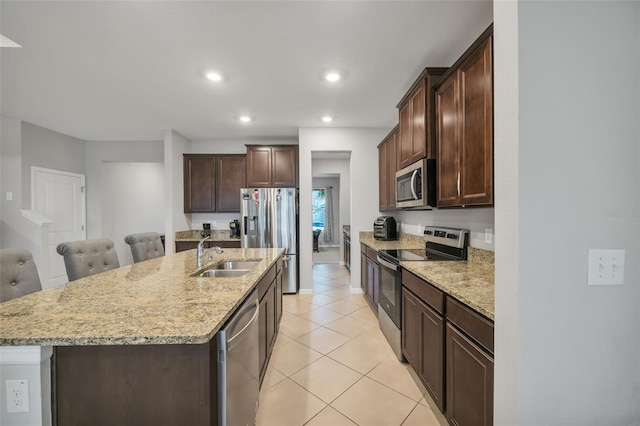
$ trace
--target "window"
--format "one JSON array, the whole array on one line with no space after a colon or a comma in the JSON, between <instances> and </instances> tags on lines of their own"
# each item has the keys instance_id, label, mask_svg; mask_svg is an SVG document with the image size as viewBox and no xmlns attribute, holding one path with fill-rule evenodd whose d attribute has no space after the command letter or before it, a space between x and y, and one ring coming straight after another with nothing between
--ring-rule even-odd
<instances>
[{"instance_id":1,"label":"window","mask_svg":"<svg viewBox=\"0 0 640 426\"><path fill-rule=\"evenodd\" d=\"M315 230L315 228L324 228L325 202L325 194L326 192L324 188L317 189L312 189L312 226Z\"/></svg>"}]
</instances>

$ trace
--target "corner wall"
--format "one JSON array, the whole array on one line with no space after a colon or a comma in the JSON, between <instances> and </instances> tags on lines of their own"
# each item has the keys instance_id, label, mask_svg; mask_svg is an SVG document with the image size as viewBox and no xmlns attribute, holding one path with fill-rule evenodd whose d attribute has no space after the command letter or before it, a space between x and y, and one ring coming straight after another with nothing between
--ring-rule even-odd
<instances>
[{"instance_id":1,"label":"corner wall","mask_svg":"<svg viewBox=\"0 0 640 426\"><path fill-rule=\"evenodd\" d=\"M174 130L166 130L164 142L165 180L165 245L167 254L175 253L174 234L177 231L190 229L191 225L190 220L184 212L184 197L183 190L184 186L183 165L183 153L190 152L191 141Z\"/></svg>"},{"instance_id":2,"label":"corner wall","mask_svg":"<svg viewBox=\"0 0 640 426\"><path fill-rule=\"evenodd\" d=\"M550 2L520 1L514 14L517 26L501 19L508 19L513 10L496 12L496 27L506 31L495 36L513 34L517 50L505 39L494 52L509 73L502 84L519 90L496 92L496 109L502 112L515 101L517 114L505 114L501 131L496 128L496 178L500 180L499 190L509 198L496 205L498 232L515 237L512 242L500 235L496 245L496 424L543 425L639 425L640 421L640 197L640 2ZM624 286L587 286L588 249L626 249ZM509 405L514 398L500 399L515 388L517 395L517 415ZM517 193L506 181L509 172L517 172ZM514 125L519 130L517 139L507 139ZM517 352L516 358L500 358L500 353ZM511 323L517 324L515 336L510 328L500 329ZM505 57L515 53L518 63ZM506 264L515 255L515 267Z\"/></svg>"},{"instance_id":3,"label":"corner wall","mask_svg":"<svg viewBox=\"0 0 640 426\"><path fill-rule=\"evenodd\" d=\"M329 129L315 128L301 128L299 131L300 173L300 266L301 290L311 291L312 281L311 273L312 265L312 217L311 213L312 165L311 153L318 151L351 151L350 172L351 216L350 220L352 248L351 279L351 289L356 291L360 290L360 260L359 231L371 231L373 222L378 215L378 198L377 193L378 171L377 146L390 129L333 128ZM342 191L347 190L343 186Z\"/></svg>"}]
</instances>

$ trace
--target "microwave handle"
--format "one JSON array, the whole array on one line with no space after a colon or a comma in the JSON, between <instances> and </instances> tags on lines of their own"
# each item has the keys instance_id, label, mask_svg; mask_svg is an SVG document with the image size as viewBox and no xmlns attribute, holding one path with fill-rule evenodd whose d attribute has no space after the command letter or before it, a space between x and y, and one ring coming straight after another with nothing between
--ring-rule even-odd
<instances>
[{"instance_id":1,"label":"microwave handle","mask_svg":"<svg viewBox=\"0 0 640 426\"><path fill-rule=\"evenodd\" d=\"M414 170L412 174L410 186L411 192L415 201L419 199L417 194L415 190L415 186L416 180L418 174L418 170Z\"/></svg>"}]
</instances>

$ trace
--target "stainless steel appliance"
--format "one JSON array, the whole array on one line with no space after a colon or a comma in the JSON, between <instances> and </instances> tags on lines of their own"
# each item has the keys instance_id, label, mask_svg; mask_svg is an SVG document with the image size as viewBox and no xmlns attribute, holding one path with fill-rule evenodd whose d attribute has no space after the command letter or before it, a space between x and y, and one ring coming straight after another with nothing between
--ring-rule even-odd
<instances>
[{"instance_id":1,"label":"stainless steel appliance","mask_svg":"<svg viewBox=\"0 0 640 426\"><path fill-rule=\"evenodd\" d=\"M240 224L238 219L234 220L229 223L230 231L230 238L240 238Z\"/></svg>"},{"instance_id":2,"label":"stainless steel appliance","mask_svg":"<svg viewBox=\"0 0 640 426\"><path fill-rule=\"evenodd\" d=\"M258 324L259 312L259 302L257 290L254 290L236 312L224 328L217 333L218 416L218 426L253 425L258 406L259 390L259 328Z\"/></svg>"},{"instance_id":3,"label":"stainless steel appliance","mask_svg":"<svg viewBox=\"0 0 640 426\"><path fill-rule=\"evenodd\" d=\"M379 275L379 297L378 316L380 327L398 358L402 361L401 344L401 319L402 315L401 290L401 272L400 261L466 260L469 235L469 230L427 226L424 231L425 249L379 250L377 259L380 266Z\"/></svg>"},{"instance_id":4,"label":"stainless steel appliance","mask_svg":"<svg viewBox=\"0 0 640 426\"><path fill-rule=\"evenodd\" d=\"M423 209L430 209L436 206L436 188L435 179L436 159L422 159L396 172L396 207L400 208Z\"/></svg>"},{"instance_id":5,"label":"stainless steel appliance","mask_svg":"<svg viewBox=\"0 0 640 426\"><path fill-rule=\"evenodd\" d=\"M245 188L240 190L241 196L241 240L243 248L285 248L283 259L283 293L296 293L298 289L299 272L298 247L299 220L298 213L298 188Z\"/></svg>"},{"instance_id":6,"label":"stainless steel appliance","mask_svg":"<svg viewBox=\"0 0 640 426\"><path fill-rule=\"evenodd\" d=\"M375 239L382 240L397 240L397 224L395 218L391 216L379 216L374 222L373 229L374 227L373 234Z\"/></svg>"}]
</instances>

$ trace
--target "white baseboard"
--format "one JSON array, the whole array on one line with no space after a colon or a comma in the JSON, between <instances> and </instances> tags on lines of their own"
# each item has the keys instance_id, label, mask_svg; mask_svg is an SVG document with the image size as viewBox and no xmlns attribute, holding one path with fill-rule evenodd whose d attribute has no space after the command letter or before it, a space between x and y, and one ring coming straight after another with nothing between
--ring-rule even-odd
<instances>
[{"instance_id":1,"label":"white baseboard","mask_svg":"<svg viewBox=\"0 0 640 426\"><path fill-rule=\"evenodd\" d=\"M309 295L313 294L313 290L311 289L300 289L299 292L299 294L304 295Z\"/></svg>"},{"instance_id":2,"label":"white baseboard","mask_svg":"<svg viewBox=\"0 0 640 426\"><path fill-rule=\"evenodd\" d=\"M363 290L362 288L358 288L350 287L350 290L351 294L364 294Z\"/></svg>"}]
</instances>

